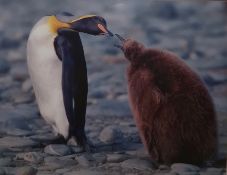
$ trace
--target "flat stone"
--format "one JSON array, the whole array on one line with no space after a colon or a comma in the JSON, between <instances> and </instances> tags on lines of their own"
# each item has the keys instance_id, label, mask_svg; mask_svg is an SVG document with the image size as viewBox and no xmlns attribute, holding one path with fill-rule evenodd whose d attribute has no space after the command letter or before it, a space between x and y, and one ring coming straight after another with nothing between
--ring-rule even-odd
<instances>
[{"instance_id":1,"label":"flat stone","mask_svg":"<svg viewBox=\"0 0 227 175\"><path fill-rule=\"evenodd\" d=\"M200 168L194 165L181 163L174 163L176 164L172 164L171 167L172 171L177 173L190 172L199 172L200 170Z\"/></svg>"},{"instance_id":2,"label":"flat stone","mask_svg":"<svg viewBox=\"0 0 227 175\"><path fill-rule=\"evenodd\" d=\"M105 154L101 153L96 153L92 155L96 162L102 164L106 162L107 158Z\"/></svg>"},{"instance_id":3,"label":"flat stone","mask_svg":"<svg viewBox=\"0 0 227 175\"><path fill-rule=\"evenodd\" d=\"M123 135L121 131L118 127L114 126L108 126L104 128L101 132L99 136L99 138L102 142L111 144L116 143L118 143L122 141L122 139Z\"/></svg>"},{"instance_id":4,"label":"flat stone","mask_svg":"<svg viewBox=\"0 0 227 175\"><path fill-rule=\"evenodd\" d=\"M64 175L102 175L106 174L106 173L98 171L93 170L89 170L81 169L82 170L73 171L65 173Z\"/></svg>"},{"instance_id":5,"label":"flat stone","mask_svg":"<svg viewBox=\"0 0 227 175\"><path fill-rule=\"evenodd\" d=\"M126 101L121 101L101 99L102 100L99 100L97 104L89 105L87 109L87 115L90 116L101 116L120 117L124 117L131 116L131 112L128 103L124 102Z\"/></svg>"},{"instance_id":6,"label":"flat stone","mask_svg":"<svg viewBox=\"0 0 227 175\"><path fill-rule=\"evenodd\" d=\"M28 72L26 64L18 63L20 64L17 64L12 67L10 72L14 80L21 81L25 81L23 80L27 79L28 76Z\"/></svg>"},{"instance_id":7,"label":"flat stone","mask_svg":"<svg viewBox=\"0 0 227 175\"><path fill-rule=\"evenodd\" d=\"M143 171L148 171L153 169L154 168L152 164L152 162L146 160L138 159L130 159L123 161L121 164L121 166L122 168L135 169Z\"/></svg>"},{"instance_id":8,"label":"flat stone","mask_svg":"<svg viewBox=\"0 0 227 175\"><path fill-rule=\"evenodd\" d=\"M2 58L0 58L0 74L4 74L8 72L10 68L10 65L7 60L6 60Z\"/></svg>"},{"instance_id":9,"label":"flat stone","mask_svg":"<svg viewBox=\"0 0 227 175\"><path fill-rule=\"evenodd\" d=\"M222 175L224 173L224 169L222 168L207 168L206 171L207 174L210 175Z\"/></svg>"},{"instance_id":10,"label":"flat stone","mask_svg":"<svg viewBox=\"0 0 227 175\"><path fill-rule=\"evenodd\" d=\"M26 153L19 153L16 155L16 159L19 160L25 160L29 162L36 163L40 163L42 162L44 158L43 159L43 155L40 154L42 153L33 152L30 152Z\"/></svg>"},{"instance_id":11,"label":"flat stone","mask_svg":"<svg viewBox=\"0 0 227 175\"><path fill-rule=\"evenodd\" d=\"M70 167L71 166L75 166L77 165L77 161L70 159L63 159L55 157L45 157L44 160L45 164L44 162L45 168L44 166L42 170L54 170L62 168Z\"/></svg>"},{"instance_id":12,"label":"flat stone","mask_svg":"<svg viewBox=\"0 0 227 175\"><path fill-rule=\"evenodd\" d=\"M13 167L5 167L1 168L3 169L5 174L3 175L9 175L7 174L12 175L16 175L17 168Z\"/></svg>"},{"instance_id":13,"label":"flat stone","mask_svg":"<svg viewBox=\"0 0 227 175\"><path fill-rule=\"evenodd\" d=\"M0 138L0 147L8 147L6 148L11 147L29 147L37 145L38 144L34 141L28 138L22 137L12 137L8 136L6 137Z\"/></svg>"},{"instance_id":14,"label":"flat stone","mask_svg":"<svg viewBox=\"0 0 227 175\"><path fill-rule=\"evenodd\" d=\"M81 166L88 167L92 166L96 164L96 162L94 158L91 154L82 154L84 155L76 156L75 158Z\"/></svg>"},{"instance_id":15,"label":"flat stone","mask_svg":"<svg viewBox=\"0 0 227 175\"><path fill-rule=\"evenodd\" d=\"M44 152L51 155L63 156L71 154L72 152L70 148L71 147L66 146L68 145L58 144L52 144L50 145L49 145L44 148Z\"/></svg>"},{"instance_id":16,"label":"flat stone","mask_svg":"<svg viewBox=\"0 0 227 175\"><path fill-rule=\"evenodd\" d=\"M4 157L6 158L0 158L0 167L9 166L11 163L12 159L8 157Z\"/></svg>"},{"instance_id":17,"label":"flat stone","mask_svg":"<svg viewBox=\"0 0 227 175\"><path fill-rule=\"evenodd\" d=\"M36 175L37 173L37 169L36 169L32 167L20 167L22 168L18 168L16 171L16 175Z\"/></svg>"},{"instance_id":18,"label":"flat stone","mask_svg":"<svg viewBox=\"0 0 227 175\"><path fill-rule=\"evenodd\" d=\"M129 158L128 157L128 156L124 154L107 154L107 161L111 163L118 163L123 161Z\"/></svg>"},{"instance_id":19,"label":"flat stone","mask_svg":"<svg viewBox=\"0 0 227 175\"><path fill-rule=\"evenodd\" d=\"M30 79L27 79L23 82L22 87L22 91L25 92L29 92L32 88L32 83Z\"/></svg>"}]
</instances>

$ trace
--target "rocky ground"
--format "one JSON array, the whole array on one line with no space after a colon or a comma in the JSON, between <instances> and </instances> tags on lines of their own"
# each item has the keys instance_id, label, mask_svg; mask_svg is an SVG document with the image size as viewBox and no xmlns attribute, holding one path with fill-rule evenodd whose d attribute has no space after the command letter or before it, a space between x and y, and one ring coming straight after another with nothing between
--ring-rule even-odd
<instances>
[{"instance_id":1,"label":"rocky ground","mask_svg":"<svg viewBox=\"0 0 227 175\"><path fill-rule=\"evenodd\" d=\"M0 7L0 131L0 175L6 174L29 175L47 175L52 174L63 175L116 175L120 174L127 175L161 175L165 174L174 175L225 175L225 156L227 152L227 47L227 9L222 2L187 2L171 1L151 3L145 0L133 0L123 2L117 1L94 0L90 1L58 0L52 1L38 0L23 0L17 1L0 0ZM169 167L161 164L158 168L153 167L150 159L143 147L139 138L128 104L125 76L125 70L127 63L123 58L122 53L112 46L114 42L104 37L95 37L82 34L82 38L88 67L89 89L86 130L87 135L96 148L95 153L78 153L77 147L70 147L63 145L48 145L49 141L55 138L50 128L39 115L26 65L26 41L33 24L41 17L46 14L52 14L59 11L70 11L75 14L80 15L91 13L100 14L106 18L112 31L138 40L151 47L166 48L177 53L200 74L206 83L214 100L217 112L219 131L219 161L203 167L183 164L174 164Z\"/></svg>"}]
</instances>

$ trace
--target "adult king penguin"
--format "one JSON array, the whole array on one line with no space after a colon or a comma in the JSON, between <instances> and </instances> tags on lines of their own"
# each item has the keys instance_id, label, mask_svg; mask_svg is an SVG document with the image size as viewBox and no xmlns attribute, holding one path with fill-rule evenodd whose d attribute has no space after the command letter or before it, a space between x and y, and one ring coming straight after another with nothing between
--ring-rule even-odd
<instances>
[{"instance_id":1,"label":"adult king penguin","mask_svg":"<svg viewBox=\"0 0 227 175\"><path fill-rule=\"evenodd\" d=\"M85 150L89 148L85 133L85 120L87 100L88 83L87 82L87 71L83 48L79 34L81 32L93 35L108 35L113 36L112 33L107 30L106 22L101 16L92 15L82 16L78 18L69 13L63 13L51 16L45 16L36 23L31 32L27 44L27 62L29 71L40 112L44 119L52 126L55 131L65 143L72 138L80 146Z\"/></svg>"}]
</instances>

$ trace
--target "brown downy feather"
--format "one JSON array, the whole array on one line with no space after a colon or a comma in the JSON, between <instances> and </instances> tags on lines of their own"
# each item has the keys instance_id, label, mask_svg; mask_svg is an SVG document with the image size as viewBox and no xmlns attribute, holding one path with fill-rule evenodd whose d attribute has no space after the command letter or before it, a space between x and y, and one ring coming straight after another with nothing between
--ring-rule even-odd
<instances>
[{"instance_id":1,"label":"brown downy feather","mask_svg":"<svg viewBox=\"0 0 227 175\"><path fill-rule=\"evenodd\" d=\"M201 164L205 161L215 157L217 149L217 126L214 108L211 98L205 86L197 74L190 68L178 57L172 53L167 51L156 49L148 49L138 42L128 39L123 43L123 49L125 56L130 62L127 72L129 98L131 107L142 141L153 159L160 163L170 164L176 162L180 162L196 164Z\"/></svg>"}]
</instances>

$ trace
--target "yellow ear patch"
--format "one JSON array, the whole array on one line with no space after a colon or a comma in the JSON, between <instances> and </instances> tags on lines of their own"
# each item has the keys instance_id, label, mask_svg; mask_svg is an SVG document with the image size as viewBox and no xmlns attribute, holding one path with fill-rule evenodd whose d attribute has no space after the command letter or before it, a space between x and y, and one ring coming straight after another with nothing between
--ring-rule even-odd
<instances>
[{"instance_id":1,"label":"yellow ear patch","mask_svg":"<svg viewBox=\"0 0 227 175\"><path fill-rule=\"evenodd\" d=\"M50 16L48 20L48 24L50 27L50 31L53 33L57 33L57 30L60 28L68 28L71 26L67 23L65 23L60 21L54 16Z\"/></svg>"},{"instance_id":2,"label":"yellow ear patch","mask_svg":"<svg viewBox=\"0 0 227 175\"><path fill-rule=\"evenodd\" d=\"M79 20L92 17L96 16L98 15L83 15L85 16L80 16L80 17L72 21L71 20L71 24L73 22L75 22Z\"/></svg>"}]
</instances>

